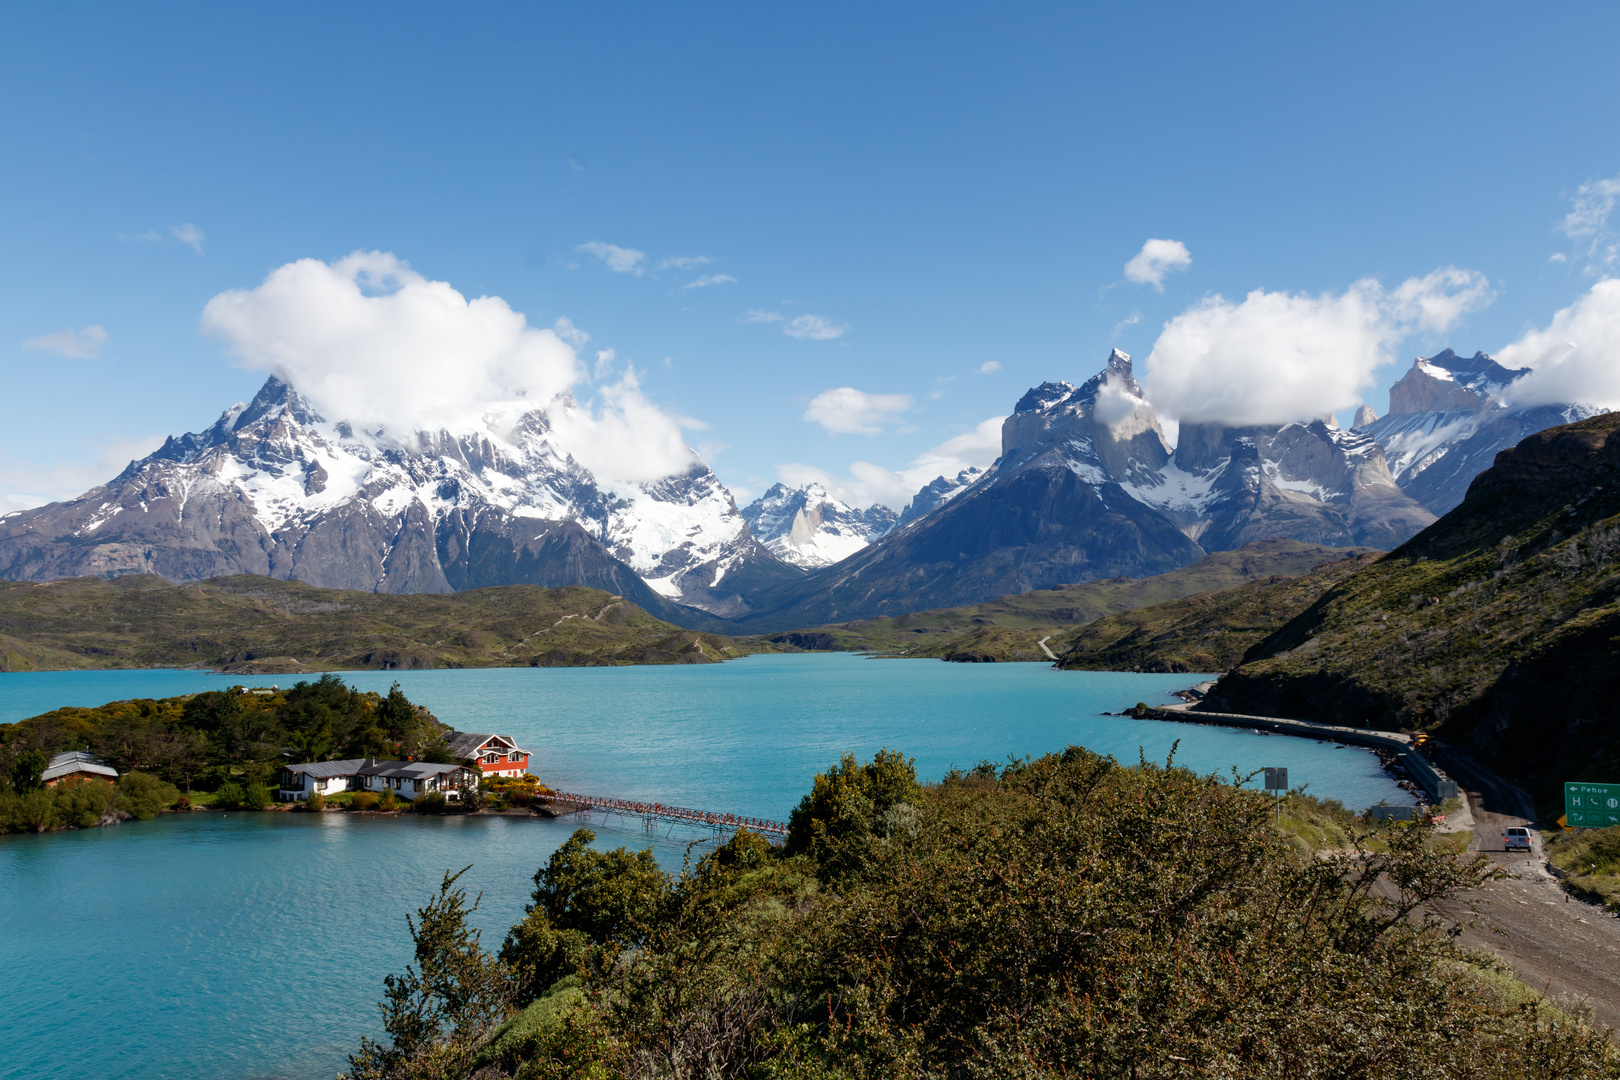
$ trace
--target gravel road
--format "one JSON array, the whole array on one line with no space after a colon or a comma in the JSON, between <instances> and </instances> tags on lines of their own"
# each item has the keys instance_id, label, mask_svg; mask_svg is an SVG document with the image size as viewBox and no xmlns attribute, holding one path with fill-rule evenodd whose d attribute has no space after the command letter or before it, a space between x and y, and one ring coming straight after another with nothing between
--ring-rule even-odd
<instances>
[{"instance_id":1,"label":"gravel road","mask_svg":"<svg viewBox=\"0 0 1620 1080\"><path fill-rule=\"evenodd\" d=\"M1474 820L1472 847L1513 872L1513 879L1492 884L1482 891L1479 924L1463 934L1463 943L1495 952L1512 965L1522 981L1563 1003L1588 1010L1598 1027L1620 1030L1620 920L1598 907L1569 897L1547 870L1539 833L1535 830L1530 802L1524 792L1492 775L1455 750L1441 746L1435 757L1465 791ZM1505 851L1501 832L1508 826L1530 826L1533 845L1532 853ZM1458 919L1468 913L1461 903L1438 907L1437 914Z\"/></svg>"}]
</instances>

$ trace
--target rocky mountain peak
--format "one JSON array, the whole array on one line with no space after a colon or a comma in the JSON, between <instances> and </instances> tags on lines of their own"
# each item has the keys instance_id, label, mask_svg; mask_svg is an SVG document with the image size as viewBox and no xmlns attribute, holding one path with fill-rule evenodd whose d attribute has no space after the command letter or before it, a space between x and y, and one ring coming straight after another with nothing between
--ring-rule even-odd
<instances>
[{"instance_id":1,"label":"rocky mountain peak","mask_svg":"<svg viewBox=\"0 0 1620 1080\"><path fill-rule=\"evenodd\" d=\"M1449 348L1432 357L1415 359L1411 368L1390 390L1390 415L1409 415L1425 412L1454 412L1481 413L1499 404L1497 396L1505 386L1528 373L1529 369L1506 369L1482 351L1472 357L1460 358Z\"/></svg>"},{"instance_id":2,"label":"rocky mountain peak","mask_svg":"<svg viewBox=\"0 0 1620 1080\"><path fill-rule=\"evenodd\" d=\"M1043 411L1060 402L1068 399L1077 389L1071 382L1061 382L1044 382L1026 392L1013 408L1015 413Z\"/></svg>"},{"instance_id":3,"label":"rocky mountain peak","mask_svg":"<svg viewBox=\"0 0 1620 1080\"><path fill-rule=\"evenodd\" d=\"M1376 422L1378 417L1375 411L1368 405L1363 403L1358 408L1355 414L1352 426L1354 428L1360 428Z\"/></svg>"},{"instance_id":4,"label":"rocky mountain peak","mask_svg":"<svg viewBox=\"0 0 1620 1080\"><path fill-rule=\"evenodd\" d=\"M823 484L812 482L797 488L778 483L739 512L756 540L778 558L793 565L810 568L830 565L852 554L894 529L899 517L893 509L879 504L859 510L829 494Z\"/></svg>"},{"instance_id":5,"label":"rocky mountain peak","mask_svg":"<svg viewBox=\"0 0 1620 1080\"><path fill-rule=\"evenodd\" d=\"M959 495L985 475L985 470L970 466L953 477L940 476L920 489L902 512L898 521L898 527L906 527Z\"/></svg>"}]
</instances>

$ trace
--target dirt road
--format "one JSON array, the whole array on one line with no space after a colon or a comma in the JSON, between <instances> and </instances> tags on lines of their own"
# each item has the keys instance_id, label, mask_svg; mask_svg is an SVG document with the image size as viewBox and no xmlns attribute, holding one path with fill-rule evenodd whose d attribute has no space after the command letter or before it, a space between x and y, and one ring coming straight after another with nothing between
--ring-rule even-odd
<instances>
[{"instance_id":1,"label":"dirt road","mask_svg":"<svg viewBox=\"0 0 1620 1080\"><path fill-rule=\"evenodd\" d=\"M1522 981L1562 1002L1588 1009L1595 1024L1620 1031L1620 920L1598 907L1568 897L1547 870L1528 797L1454 750L1441 747L1436 760L1464 788L1475 823L1472 847L1513 872L1514 878L1488 886L1482 895L1480 924L1463 935L1464 944L1492 950L1512 965ZM1530 854L1504 851L1501 830L1509 826L1530 826L1534 847ZM1438 913L1455 919L1466 914L1466 908L1458 904L1440 908Z\"/></svg>"}]
</instances>

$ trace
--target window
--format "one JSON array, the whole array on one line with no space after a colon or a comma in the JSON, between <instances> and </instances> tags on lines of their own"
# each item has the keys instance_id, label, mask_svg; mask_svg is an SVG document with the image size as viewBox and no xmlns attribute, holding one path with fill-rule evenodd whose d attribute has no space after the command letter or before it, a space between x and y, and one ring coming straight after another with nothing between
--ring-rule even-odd
<instances>
[{"instance_id":1,"label":"window","mask_svg":"<svg viewBox=\"0 0 1620 1080\"><path fill-rule=\"evenodd\" d=\"M514 750L508 755L509 761L516 763L521 761L523 756L520 752Z\"/></svg>"},{"instance_id":2,"label":"window","mask_svg":"<svg viewBox=\"0 0 1620 1080\"><path fill-rule=\"evenodd\" d=\"M500 761L501 755L493 752L485 755L483 759L486 764L494 764Z\"/></svg>"}]
</instances>

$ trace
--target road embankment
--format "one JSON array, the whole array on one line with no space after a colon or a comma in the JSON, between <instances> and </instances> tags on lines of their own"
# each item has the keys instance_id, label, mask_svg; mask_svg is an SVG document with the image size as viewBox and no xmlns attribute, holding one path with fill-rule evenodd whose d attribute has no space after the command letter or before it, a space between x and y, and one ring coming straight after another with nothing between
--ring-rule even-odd
<instances>
[{"instance_id":1,"label":"road embankment","mask_svg":"<svg viewBox=\"0 0 1620 1080\"><path fill-rule=\"evenodd\" d=\"M1415 748L1411 737L1403 733L1375 731L1303 720L1217 712L1198 710L1191 703L1179 706L1135 708L1128 714L1141 718L1253 729L1365 747L1391 756L1423 790L1434 806L1458 795L1458 786L1451 778Z\"/></svg>"}]
</instances>

